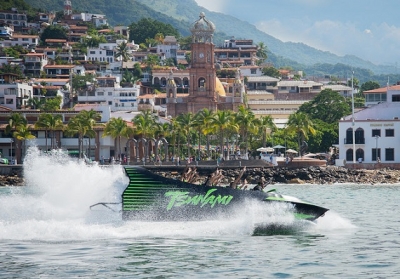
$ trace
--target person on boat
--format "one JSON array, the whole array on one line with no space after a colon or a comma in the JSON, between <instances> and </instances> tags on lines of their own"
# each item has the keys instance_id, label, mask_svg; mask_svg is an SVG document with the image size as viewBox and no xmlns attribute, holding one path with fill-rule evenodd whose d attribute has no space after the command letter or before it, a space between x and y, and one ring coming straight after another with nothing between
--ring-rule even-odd
<instances>
[{"instance_id":1,"label":"person on boat","mask_svg":"<svg viewBox=\"0 0 400 279\"><path fill-rule=\"evenodd\" d=\"M216 171L212 173L210 179L207 180L205 184L207 186L216 186L221 180L224 176L222 173L222 171L218 169L216 169Z\"/></svg>"},{"instance_id":2,"label":"person on boat","mask_svg":"<svg viewBox=\"0 0 400 279\"><path fill-rule=\"evenodd\" d=\"M248 185L247 179L244 179L241 186L238 187L238 189L245 190L247 189Z\"/></svg>"},{"instance_id":3,"label":"person on boat","mask_svg":"<svg viewBox=\"0 0 400 279\"><path fill-rule=\"evenodd\" d=\"M241 171L238 176L234 181L230 183L230 188L236 189L237 187L238 182L240 181L243 175L246 171L246 165Z\"/></svg>"},{"instance_id":4,"label":"person on boat","mask_svg":"<svg viewBox=\"0 0 400 279\"><path fill-rule=\"evenodd\" d=\"M252 190L256 190L261 191L265 188L267 184L264 177L261 177L260 181L257 184Z\"/></svg>"}]
</instances>

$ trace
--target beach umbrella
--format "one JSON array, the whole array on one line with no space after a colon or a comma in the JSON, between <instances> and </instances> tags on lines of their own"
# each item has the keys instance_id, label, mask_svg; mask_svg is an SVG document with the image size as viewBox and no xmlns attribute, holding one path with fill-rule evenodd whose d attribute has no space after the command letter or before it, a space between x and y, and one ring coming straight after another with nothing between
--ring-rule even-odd
<instances>
[{"instance_id":1,"label":"beach umbrella","mask_svg":"<svg viewBox=\"0 0 400 279\"><path fill-rule=\"evenodd\" d=\"M288 153L292 153L297 154L298 152L297 151L292 149L289 149L285 151Z\"/></svg>"},{"instance_id":2,"label":"beach umbrella","mask_svg":"<svg viewBox=\"0 0 400 279\"><path fill-rule=\"evenodd\" d=\"M286 147L281 145L277 145L272 148L277 149L285 148Z\"/></svg>"},{"instance_id":3,"label":"beach umbrella","mask_svg":"<svg viewBox=\"0 0 400 279\"><path fill-rule=\"evenodd\" d=\"M272 152L275 150L273 148L269 147L264 147L266 148L262 147L260 148L258 148L257 151L262 152Z\"/></svg>"}]
</instances>

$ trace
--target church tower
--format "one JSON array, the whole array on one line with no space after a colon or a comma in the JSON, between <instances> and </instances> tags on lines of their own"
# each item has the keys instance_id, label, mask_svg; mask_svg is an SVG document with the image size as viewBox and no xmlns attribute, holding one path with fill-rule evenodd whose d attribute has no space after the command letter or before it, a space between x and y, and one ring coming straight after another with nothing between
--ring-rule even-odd
<instances>
[{"instance_id":1,"label":"church tower","mask_svg":"<svg viewBox=\"0 0 400 279\"><path fill-rule=\"evenodd\" d=\"M177 91L177 86L173 77L173 73L172 69L171 69L168 80L167 80L165 88L166 88L167 99L167 103L176 103Z\"/></svg>"},{"instance_id":2,"label":"church tower","mask_svg":"<svg viewBox=\"0 0 400 279\"><path fill-rule=\"evenodd\" d=\"M214 50L213 37L215 29L215 25L210 21L205 18L205 14L202 12L198 20L194 22L190 30L192 34L191 59L191 66L189 70L190 78L190 87L187 106L187 111L190 112L195 113L204 108L207 108L213 111L217 111L217 102L218 98L216 90L216 73L214 57Z\"/></svg>"}]
</instances>

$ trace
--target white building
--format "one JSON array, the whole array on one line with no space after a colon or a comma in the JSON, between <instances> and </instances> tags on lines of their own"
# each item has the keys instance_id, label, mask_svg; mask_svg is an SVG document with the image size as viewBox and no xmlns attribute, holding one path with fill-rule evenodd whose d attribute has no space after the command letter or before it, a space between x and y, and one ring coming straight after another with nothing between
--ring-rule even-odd
<instances>
[{"instance_id":1,"label":"white building","mask_svg":"<svg viewBox=\"0 0 400 279\"><path fill-rule=\"evenodd\" d=\"M83 104L101 104L106 105L110 107L111 111L138 111L138 97L140 94L140 85L135 85L132 87L120 87L119 81L117 77L111 77L97 77L97 86L78 93L78 103Z\"/></svg>"},{"instance_id":2,"label":"white building","mask_svg":"<svg viewBox=\"0 0 400 279\"><path fill-rule=\"evenodd\" d=\"M1 42L4 47L21 46L25 48L35 48L39 43L39 36L37 35L27 35L17 34L13 34L12 37Z\"/></svg>"},{"instance_id":3,"label":"white building","mask_svg":"<svg viewBox=\"0 0 400 279\"><path fill-rule=\"evenodd\" d=\"M345 160L346 164L356 163L355 167L359 166L374 168L378 162L381 166L400 168L400 155L399 138L396 134L400 133L400 85L396 85L388 88L387 93L387 102L383 102L360 111L354 113L354 124L353 126L352 115L346 116L339 121L339 160ZM353 139L353 128L354 130L354 142Z\"/></svg>"},{"instance_id":4,"label":"white building","mask_svg":"<svg viewBox=\"0 0 400 279\"><path fill-rule=\"evenodd\" d=\"M157 53L160 54L164 54L162 55L166 58L165 59L171 58L176 59L177 57L177 50L179 49L179 45L176 38L173 36L166 36L164 39L163 43L157 45Z\"/></svg>"},{"instance_id":5,"label":"white building","mask_svg":"<svg viewBox=\"0 0 400 279\"><path fill-rule=\"evenodd\" d=\"M115 61L114 57L116 52L117 43L100 43L98 48L88 48L87 54L87 58L89 61L93 61L106 62L111 63Z\"/></svg>"}]
</instances>

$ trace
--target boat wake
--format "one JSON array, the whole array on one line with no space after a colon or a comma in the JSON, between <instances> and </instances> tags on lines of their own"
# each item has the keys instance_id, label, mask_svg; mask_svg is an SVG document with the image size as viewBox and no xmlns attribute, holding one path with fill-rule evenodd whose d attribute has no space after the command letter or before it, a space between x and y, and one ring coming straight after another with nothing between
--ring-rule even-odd
<instances>
[{"instance_id":1,"label":"boat wake","mask_svg":"<svg viewBox=\"0 0 400 279\"><path fill-rule=\"evenodd\" d=\"M299 227L288 206L281 204L261 205L256 203L248 204L242 208L238 208L230 218L217 220L196 222L152 222L122 221L119 204L115 204L115 212L106 208L97 210L90 210L89 206L100 201L120 203L121 195L128 182L122 167L118 165L107 167L96 165L89 165L61 156L41 156L39 150L31 146L24 163L24 175L26 182L26 187L9 187L0 189L0 239L51 241L78 241L94 239L156 237L185 237L235 235L265 235L269 233L256 233L257 225L277 224L281 226L294 226L302 231L346 229L352 227L350 223L330 211L315 224Z\"/></svg>"}]
</instances>

